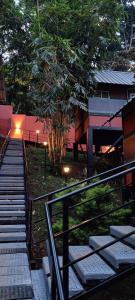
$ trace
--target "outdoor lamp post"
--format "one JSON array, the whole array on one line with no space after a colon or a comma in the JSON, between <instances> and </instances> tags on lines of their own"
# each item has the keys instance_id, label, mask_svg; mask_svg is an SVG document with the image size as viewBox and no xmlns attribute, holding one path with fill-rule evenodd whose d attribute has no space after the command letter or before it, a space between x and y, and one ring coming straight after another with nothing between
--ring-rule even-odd
<instances>
[{"instance_id":1,"label":"outdoor lamp post","mask_svg":"<svg viewBox=\"0 0 135 300\"><path fill-rule=\"evenodd\" d=\"M70 171L70 168L68 166L64 166L63 169L64 174L65 178L65 184L67 181L68 175Z\"/></svg>"},{"instance_id":2,"label":"outdoor lamp post","mask_svg":"<svg viewBox=\"0 0 135 300\"><path fill-rule=\"evenodd\" d=\"M45 170L46 172L46 168L47 154L47 145L48 145L47 141L44 141L43 143L45 150Z\"/></svg>"},{"instance_id":3,"label":"outdoor lamp post","mask_svg":"<svg viewBox=\"0 0 135 300\"><path fill-rule=\"evenodd\" d=\"M36 138L36 143L38 146L39 135L40 131L38 130L36 130L36 134L37 140Z\"/></svg>"}]
</instances>

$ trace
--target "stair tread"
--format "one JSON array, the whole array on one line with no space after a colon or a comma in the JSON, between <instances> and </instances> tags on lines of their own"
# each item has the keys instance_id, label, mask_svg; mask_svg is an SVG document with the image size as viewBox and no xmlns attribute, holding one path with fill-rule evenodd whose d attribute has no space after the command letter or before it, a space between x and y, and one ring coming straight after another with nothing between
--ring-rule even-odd
<instances>
[{"instance_id":1,"label":"stair tread","mask_svg":"<svg viewBox=\"0 0 135 300\"><path fill-rule=\"evenodd\" d=\"M70 297L77 294L82 292L83 290L83 288L77 277L75 273L71 267L69 267L69 295ZM43 257L43 266L45 273L46 274L50 272L49 263L48 257ZM59 257L59 261L61 268L62 266L62 257ZM49 290L50 288L50 280L49 282Z\"/></svg>"},{"instance_id":2,"label":"stair tread","mask_svg":"<svg viewBox=\"0 0 135 300\"><path fill-rule=\"evenodd\" d=\"M0 182L0 187L24 187L24 182L20 183L21 182L8 182L4 181L6 182Z\"/></svg>"},{"instance_id":3,"label":"stair tread","mask_svg":"<svg viewBox=\"0 0 135 300\"><path fill-rule=\"evenodd\" d=\"M26 218L21 216L17 217L19 216L13 216L15 217L11 216L6 216L8 217L0 217L0 224L3 225L7 225L5 224L11 225L22 224L26 224Z\"/></svg>"},{"instance_id":4,"label":"stair tread","mask_svg":"<svg viewBox=\"0 0 135 300\"><path fill-rule=\"evenodd\" d=\"M17 241L17 240L21 241L25 241L26 239L26 233L24 232L3 232L1 233L0 231L0 241L8 241L6 242L11 241Z\"/></svg>"},{"instance_id":5,"label":"stair tread","mask_svg":"<svg viewBox=\"0 0 135 300\"><path fill-rule=\"evenodd\" d=\"M115 273L113 269L98 255L96 254L94 254L75 264L74 267L82 281L82 282L86 283L87 281L94 280L100 280L108 278L114 275L115 275ZM69 259L72 261L93 251L89 246L84 246L86 245L82 246L69 246Z\"/></svg>"},{"instance_id":6,"label":"stair tread","mask_svg":"<svg viewBox=\"0 0 135 300\"><path fill-rule=\"evenodd\" d=\"M114 236L118 238L120 238L127 234L132 233L134 230L135 232L135 227L131 226L110 226L110 233ZM124 241L129 243L130 245L135 246L135 233L130 236L124 239Z\"/></svg>"},{"instance_id":7,"label":"stair tread","mask_svg":"<svg viewBox=\"0 0 135 300\"><path fill-rule=\"evenodd\" d=\"M20 194L18 195L0 195L0 200L5 200L3 199L12 200L24 200L25 199L25 195Z\"/></svg>"},{"instance_id":8,"label":"stair tread","mask_svg":"<svg viewBox=\"0 0 135 300\"><path fill-rule=\"evenodd\" d=\"M8 175L7 176L11 175L16 176L20 175L23 176L24 174L24 172L19 170L1 170L0 172L0 176L3 175L1 176L6 175L4 176Z\"/></svg>"},{"instance_id":9,"label":"stair tread","mask_svg":"<svg viewBox=\"0 0 135 300\"><path fill-rule=\"evenodd\" d=\"M29 266L28 257L26 253L13 253L11 254L4 254L0 255L0 268L3 267L8 267L27 266L27 267ZM1 273L0 275L1 277Z\"/></svg>"},{"instance_id":10,"label":"stair tread","mask_svg":"<svg viewBox=\"0 0 135 300\"><path fill-rule=\"evenodd\" d=\"M11 243L0 243L0 255L2 254L17 253L23 253L27 252L27 246L25 242L13 242Z\"/></svg>"},{"instance_id":11,"label":"stair tread","mask_svg":"<svg viewBox=\"0 0 135 300\"><path fill-rule=\"evenodd\" d=\"M17 216L25 216L25 211L21 210L20 212L19 210L17 211L12 210L10 211L5 210L7 211L2 210L4 211L0 211L0 217L3 216L14 216L12 217Z\"/></svg>"},{"instance_id":12,"label":"stair tread","mask_svg":"<svg viewBox=\"0 0 135 300\"><path fill-rule=\"evenodd\" d=\"M9 231L14 232L23 232L21 231L25 232L26 230L26 225L22 224L18 225L19 224L15 225L0 225L0 233L3 232L11 232Z\"/></svg>"},{"instance_id":13,"label":"stair tread","mask_svg":"<svg viewBox=\"0 0 135 300\"><path fill-rule=\"evenodd\" d=\"M135 263L135 250L121 242L116 242L116 243L100 251L100 254L107 260L116 268L118 268L120 264L128 264ZM107 244L107 243L117 240L111 236L107 235L109 236L93 236L89 238L89 242L90 246L94 247L94 249L96 249Z\"/></svg>"},{"instance_id":14,"label":"stair tread","mask_svg":"<svg viewBox=\"0 0 135 300\"><path fill-rule=\"evenodd\" d=\"M41 269L39 270L32 270L31 273L32 283L34 295L34 300L48 300L52 298L50 297L49 294L47 283L47 278L45 278L45 275L43 270Z\"/></svg>"},{"instance_id":15,"label":"stair tread","mask_svg":"<svg viewBox=\"0 0 135 300\"><path fill-rule=\"evenodd\" d=\"M0 287L0 299L3 300L12 300L19 299L17 300L31 299L29 300L33 299L33 292L30 284L23 284L23 280L25 283L25 276L20 276L17 278L18 274L17 276L14 276L13 280L11 275L8 280L8 276L7 278L7 283L9 283L9 286L4 286Z\"/></svg>"},{"instance_id":16,"label":"stair tread","mask_svg":"<svg viewBox=\"0 0 135 300\"><path fill-rule=\"evenodd\" d=\"M25 201L24 200L20 200L14 199L16 200L9 199L8 201L7 199L1 200L0 198L0 205L13 205L11 204L16 205L24 205L25 203Z\"/></svg>"},{"instance_id":17,"label":"stair tread","mask_svg":"<svg viewBox=\"0 0 135 300\"><path fill-rule=\"evenodd\" d=\"M7 177L3 176L3 178L1 175L0 179L0 183L7 182L11 183L14 182L24 183L24 178L20 177L15 178L13 177L5 176Z\"/></svg>"},{"instance_id":18,"label":"stair tread","mask_svg":"<svg viewBox=\"0 0 135 300\"><path fill-rule=\"evenodd\" d=\"M17 186L6 186L2 185L4 186L0 186L0 191L4 190L8 191L6 190L13 191L24 191L24 186L21 187Z\"/></svg>"},{"instance_id":19,"label":"stair tread","mask_svg":"<svg viewBox=\"0 0 135 300\"><path fill-rule=\"evenodd\" d=\"M13 211L18 210L16 211L21 210L25 210L25 205L17 205L11 204L9 205L0 205L0 212L2 210L6 210L4 211L9 210L15 210Z\"/></svg>"}]
</instances>

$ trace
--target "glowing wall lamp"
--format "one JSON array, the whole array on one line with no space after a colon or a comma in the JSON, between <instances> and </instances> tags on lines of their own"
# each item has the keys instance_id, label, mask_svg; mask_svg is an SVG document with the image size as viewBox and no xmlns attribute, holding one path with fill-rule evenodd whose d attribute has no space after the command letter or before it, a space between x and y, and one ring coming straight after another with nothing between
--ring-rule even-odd
<instances>
[{"instance_id":1,"label":"glowing wall lamp","mask_svg":"<svg viewBox=\"0 0 135 300\"><path fill-rule=\"evenodd\" d=\"M21 128L21 123L19 122L18 121L15 125L15 137L20 137L21 135L21 129L20 126Z\"/></svg>"}]
</instances>

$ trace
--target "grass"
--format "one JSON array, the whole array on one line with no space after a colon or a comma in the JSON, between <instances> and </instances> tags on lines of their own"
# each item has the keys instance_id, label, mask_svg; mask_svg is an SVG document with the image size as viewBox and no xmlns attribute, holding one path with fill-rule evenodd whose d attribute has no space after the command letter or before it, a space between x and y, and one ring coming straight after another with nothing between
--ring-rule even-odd
<instances>
[{"instance_id":1,"label":"grass","mask_svg":"<svg viewBox=\"0 0 135 300\"><path fill-rule=\"evenodd\" d=\"M44 195L50 192L65 186L65 179L62 175L61 168L62 170L63 165L67 165L67 162L70 167L71 176L83 177L82 170L86 167L84 163L81 163L82 168L79 163L73 163L72 152L68 152L61 166L57 165L56 167L52 168L47 157L47 161L46 168L45 167L45 155L44 148L38 148L28 145L26 149L27 154L29 179L29 192L30 198L34 199L39 196ZM44 217L44 202L47 200L46 199L33 203L33 225L38 220ZM46 231L45 222L42 222L36 225L36 230L34 233L34 241L38 241L46 237Z\"/></svg>"}]
</instances>

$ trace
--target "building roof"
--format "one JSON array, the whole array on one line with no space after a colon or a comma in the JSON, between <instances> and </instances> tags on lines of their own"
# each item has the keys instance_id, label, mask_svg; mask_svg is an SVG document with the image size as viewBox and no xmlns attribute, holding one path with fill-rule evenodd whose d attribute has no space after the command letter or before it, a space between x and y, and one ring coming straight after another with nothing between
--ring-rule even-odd
<instances>
[{"instance_id":1,"label":"building roof","mask_svg":"<svg viewBox=\"0 0 135 300\"><path fill-rule=\"evenodd\" d=\"M114 84L121 85L128 85L132 86L135 85L135 73L131 72L114 71L110 70L105 70L101 71L96 71L95 74L95 81L98 83Z\"/></svg>"}]
</instances>

